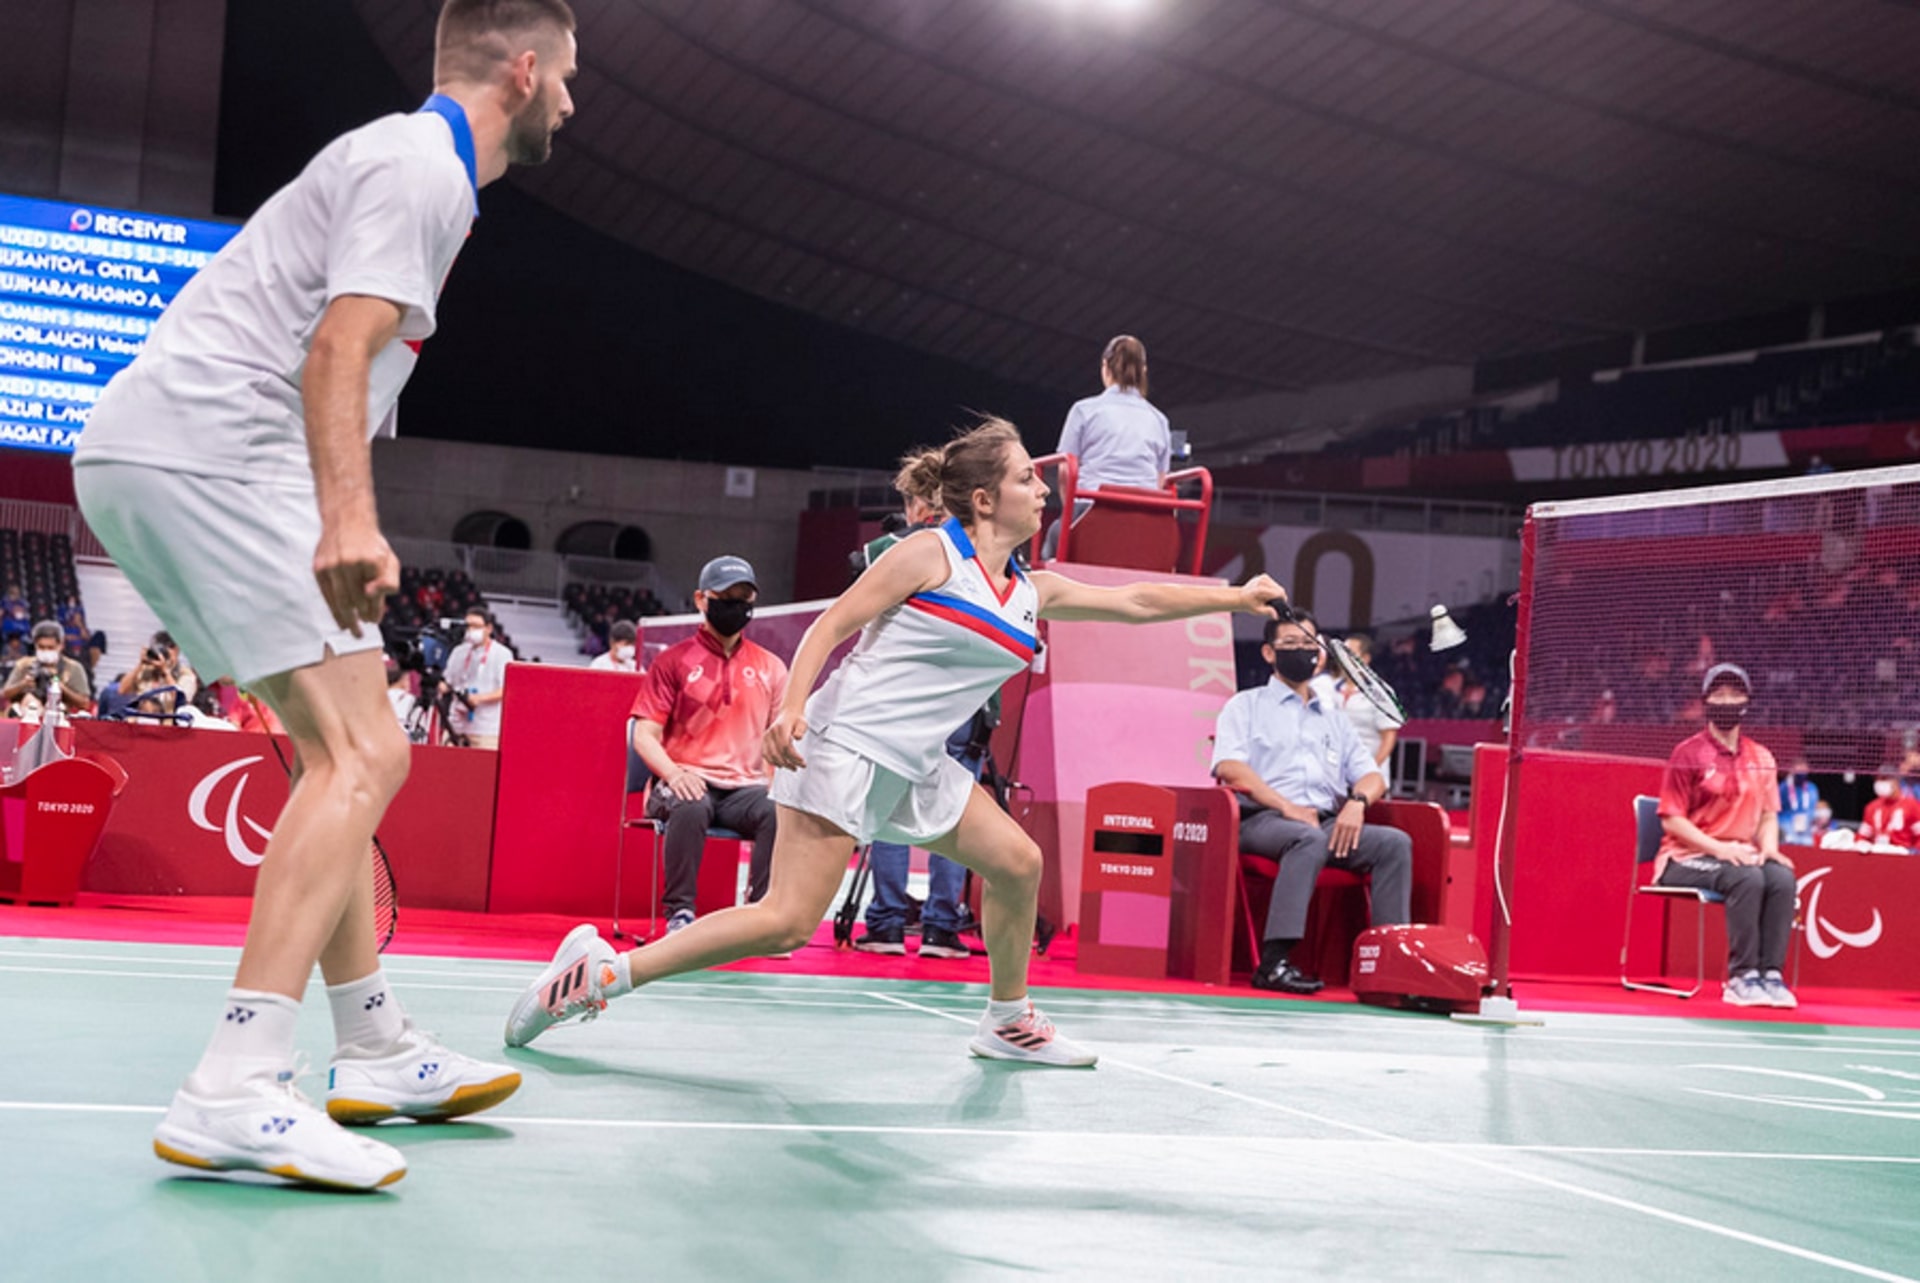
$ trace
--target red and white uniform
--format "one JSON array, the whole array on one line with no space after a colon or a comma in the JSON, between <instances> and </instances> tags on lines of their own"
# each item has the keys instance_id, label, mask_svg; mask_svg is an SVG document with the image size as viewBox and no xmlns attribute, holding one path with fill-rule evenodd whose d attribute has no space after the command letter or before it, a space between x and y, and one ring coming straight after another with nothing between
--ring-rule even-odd
<instances>
[{"instance_id":1,"label":"red and white uniform","mask_svg":"<svg viewBox=\"0 0 1920 1283\"><path fill-rule=\"evenodd\" d=\"M779 657L743 636L730 656L708 629L700 628L692 636L666 649L651 666L631 712L663 727L662 744L673 761L719 788L767 784L770 772L764 756L764 735L785 696L789 669Z\"/></svg>"},{"instance_id":2,"label":"red and white uniform","mask_svg":"<svg viewBox=\"0 0 1920 1283\"><path fill-rule=\"evenodd\" d=\"M1658 814L1689 819L1711 839L1757 843L1762 817L1779 811L1778 769L1772 752L1743 733L1734 752L1727 749L1706 729L1678 744L1670 757L1661 790ZM1655 871L1656 879L1665 870L1668 859L1701 854L1669 835L1662 840Z\"/></svg>"}]
</instances>

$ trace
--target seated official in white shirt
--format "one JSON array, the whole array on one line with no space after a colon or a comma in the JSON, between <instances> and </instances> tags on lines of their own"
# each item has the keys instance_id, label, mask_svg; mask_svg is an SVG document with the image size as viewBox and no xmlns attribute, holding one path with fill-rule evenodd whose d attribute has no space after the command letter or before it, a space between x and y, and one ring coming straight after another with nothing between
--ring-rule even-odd
<instances>
[{"instance_id":1,"label":"seated official in white shirt","mask_svg":"<svg viewBox=\"0 0 1920 1283\"><path fill-rule=\"evenodd\" d=\"M1071 517L1076 523L1094 503L1089 493L1110 485L1154 489L1162 485L1171 463L1171 433L1167 417L1147 400L1147 365L1144 344L1130 335L1119 335L1109 341L1101 360L1102 394L1074 403L1063 426L1058 452L1074 455L1078 461L1077 489L1079 494ZM1056 522L1048 531L1042 554L1051 560L1058 545L1059 528Z\"/></svg>"},{"instance_id":2,"label":"seated official in white shirt","mask_svg":"<svg viewBox=\"0 0 1920 1283\"><path fill-rule=\"evenodd\" d=\"M1301 610L1294 619L1268 621L1262 653L1276 674L1266 685L1233 695L1218 718L1212 767L1216 779L1241 794L1240 849L1279 860L1279 867L1253 982L1256 988L1299 994L1317 993L1324 982L1293 965L1288 955L1305 933L1306 914L1315 883L1329 859L1369 878L1372 925L1402 924L1410 918L1411 840L1398 829L1364 823L1366 808L1383 797L1387 784L1342 708L1332 706L1310 687L1320 656L1316 624Z\"/></svg>"},{"instance_id":3,"label":"seated official in white shirt","mask_svg":"<svg viewBox=\"0 0 1920 1283\"><path fill-rule=\"evenodd\" d=\"M596 671L638 672L638 630L634 621L618 620L611 624L608 632L609 646L607 651L596 657L589 665L590 669Z\"/></svg>"}]
</instances>

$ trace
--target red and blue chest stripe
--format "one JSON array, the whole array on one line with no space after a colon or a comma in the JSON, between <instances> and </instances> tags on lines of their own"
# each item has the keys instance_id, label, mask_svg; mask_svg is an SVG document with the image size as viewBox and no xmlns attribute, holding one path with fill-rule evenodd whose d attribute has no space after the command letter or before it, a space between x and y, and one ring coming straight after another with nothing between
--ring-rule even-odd
<instances>
[{"instance_id":1,"label":"red and blue chest stripe","mask_svg":"<svg viewBox=\"0 0 1920 1283\"><path fill-rule=\"evenodd\" d=\"M1008 651L1025 663L1031 662L1039 648L1038 638L1013 624L1000 615L960 596L945 592L931 591L915 594L904 604L923 613L949 622L985 638ZM1003 605L1010 599L1016 586L1026 578L1016 563L1009 563L1009 581L1005 594L994 588L965 530L957 520L950 518L941 528L942 533L951 541L962 558L972 562L982 581Z\"/></svg>"}]
</instances>

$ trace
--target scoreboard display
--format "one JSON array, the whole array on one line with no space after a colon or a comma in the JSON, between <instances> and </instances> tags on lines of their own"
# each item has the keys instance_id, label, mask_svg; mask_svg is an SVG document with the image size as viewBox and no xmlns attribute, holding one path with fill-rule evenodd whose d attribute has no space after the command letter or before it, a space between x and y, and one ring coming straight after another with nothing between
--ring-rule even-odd
<instances>
[{"instance_id":1,"label":"scoreboard display","mask_svg":"<svg viewBox=\"0 0 1920 1283\"><path fill-rule=\"evenodd\" d=\"M174 218L0 194L0 446L71 453L90 411L109 379L133 360L161 312L189 278L240 230L238 225Z\"/></svg>"}]
</instances>

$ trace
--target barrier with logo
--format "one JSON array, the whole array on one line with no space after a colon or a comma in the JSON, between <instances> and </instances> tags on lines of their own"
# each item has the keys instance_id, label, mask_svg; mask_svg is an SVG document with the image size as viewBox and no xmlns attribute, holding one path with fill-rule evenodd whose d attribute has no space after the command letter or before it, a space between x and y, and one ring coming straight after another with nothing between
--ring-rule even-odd
<instances>
[{"instance_id":1,"label":"barrier with logo","mask_svg":"<svg viewBox=\"0 0 1920 1283\"><path fill-rule=\"evenodd\" d=\"M1510 895L1513 915L1511 967L1515 973L1617 982L1624 906L1635 836L1631 799L1637 794L1659 794L1664 762L1535 750L1521 763L1519 795L1507 822L1515 824L1516 864ZM1920 976L1920 858L1783 847L1795 866L1806 933L1801 949L1801 985L1910 991ZM1492 883L1501 799L1506 777L1506 748L1483 744L1477 748L1473 827L1478 886L1473 930L1483 938L1497 910ZM1693 964L1692 919L1676 913L1667 955L1674 971ZM1655 956L1661 948L1661 914L1638 915L1632 945L1635 956ZM1726 944L1721 913L1708 915L1708 975L1724 965Z\"/></svg>"},{"instance_id":2,"label":"barrier with logo","mask_svg":"<svg viewBox=\"0 0 1920 1283\"><path fill-rule=\"evenodd\" d=\"M1230 983L1236 886L1233 864L1237 812L1231 792L1223 788L1166 788L1134 783L1113 783L1088 790L1086 843L1081 859L1081 893L1077 969L1091 973L1159 978L1171 976L1222 985Z\"/></svg>"},{"instance_id":3,"label":"barrier with logo","mask_svg":"<svg viewBox=\"0 0 1920 1283\"><path fill-rule=\"evenodd\" d=\"M152 895L248 895L274 822L288 796L288 780L270 738L260 734L81 720L74 723L75 749L110 754L129 776L82 881L83 890L105 893ZM485 910L492 835L496 755L478 750L414 747L410 776L379 827L404 907ZM281 749L291 761L291 747L282 739Z\"/></svg>"}]
</instances>

